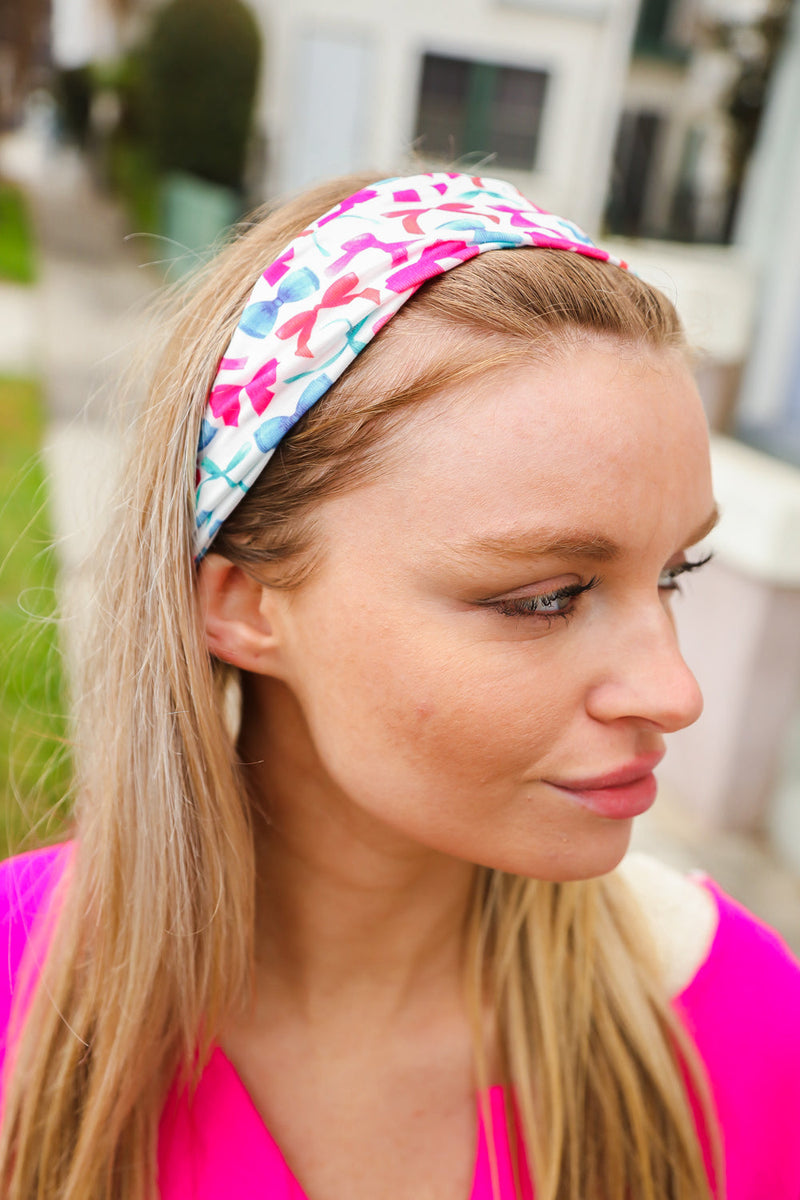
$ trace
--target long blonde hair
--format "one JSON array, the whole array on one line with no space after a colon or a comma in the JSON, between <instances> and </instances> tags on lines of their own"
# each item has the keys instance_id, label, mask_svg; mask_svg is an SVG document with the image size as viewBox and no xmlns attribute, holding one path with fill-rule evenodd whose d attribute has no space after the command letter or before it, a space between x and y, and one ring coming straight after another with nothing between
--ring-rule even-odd
<instances>
[{"instance_id":1,"label":"long blonde hair","mask_svg":"<svg viewBox=\"0 0 800 1200\"><path fill-rule=\"evenodd\" d=\"M155 1193L158 1118L175 1074L196 1078L224 1021L236 1013L251 987L255 865L247 796L224 710L225 670L206 650L198 609L192 556L194 460L208 387L256 276L308 222L368 181L359 177L331 183L253 223L224 253L178 314L133 438L135 443L101 560L103 573L77 720L77 850L44 973L18 1035L0 1139L0 1191L9 1200L149 1200ZM713 1133L711 1107L696 1053L671 1008L638 914L619 877L554 885L479 868L468 937L467 974L475 1012L489 1002L508 1088L511 1141L518 1123L539 1200L701 1200L711 1193L687 1089L687 1080ZM485 255L425 286L300 423L220 533L215 549L243 566L269 568L274 586L295 587L314 565L314 505L375 469L393 415L443 385L517 353L544 352L583 330L651 347L680 347L680 326L669 301L622 270L560 251L532 250ZM421 368L411 354L389 380L381 345L443 326L454 332L454 345ZM478 1084L489 1082L480 1038L475 1040ZM493 353L455 353L456 342L482 344Z\"/></svg>"}]
</instances>

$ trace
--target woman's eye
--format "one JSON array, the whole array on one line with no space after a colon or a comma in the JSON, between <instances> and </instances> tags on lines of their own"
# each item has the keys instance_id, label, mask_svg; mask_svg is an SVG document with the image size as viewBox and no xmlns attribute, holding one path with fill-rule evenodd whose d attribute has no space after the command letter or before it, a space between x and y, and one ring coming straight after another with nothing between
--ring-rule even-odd
<instances>
[{"instance_id":1,"label":"woman's eye","mask_svg":"<svg viewBox=\"0 0 800 1200\"><path fill-rule=\"evenodd\" d=\"M658 588L664 591L680 591L680 586L677 581L679 576L697 570L709 562L713 556L710 553L700 560L692 561L687 560L664 569L659 577Z\"/></svg>"},{"instance_id":2,"label":"woman's eye","mask_svg":"<svg viewBox=\"0 0 800 1200\"><path fill-rule=\"evenodd\" d=\"M599 578L594 577L586 583L578 582L566 585L547 593L503 599L490 602L486 605L502 615L519 617L534 616L545 618L560 617L567 619L574 611L576 598L597 585Z\"/></svg>"}]
</instances>

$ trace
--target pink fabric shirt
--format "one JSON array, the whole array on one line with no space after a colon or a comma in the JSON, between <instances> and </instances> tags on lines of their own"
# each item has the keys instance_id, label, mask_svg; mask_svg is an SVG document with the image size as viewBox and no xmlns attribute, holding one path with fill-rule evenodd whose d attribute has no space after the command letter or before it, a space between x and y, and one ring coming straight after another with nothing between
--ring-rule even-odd
<instances>
[{"instance_id":1,"label":"pink fabric shirt","mask_svg":"<svg viewBox=\"0 0 800 1200\"><path fill-rule=\"evenodd\" d=\"M727 1200L800 1200L800 967L780 938L718 889L710 880L703 881L717 902L719 922L708 956L688 986L674 999L674 1006L695 1042L708 1071L724 1143ZM161 1200L218 1200L221 1195L243 1200L308 1200L229 1060L218 1047L213 1053L192 1099L174 1088L167 1101L160 1125L159 1172ZM48 898L64 867L70 848L61 846L20 856L0 865L0 1054L4 1053L9 1010L23 952L41 954L43 941L29 938L36 918L46 911ZM504 1129L502 1092L498 1087L489 1091L502 1200L514 1200L510 1157ZM476 1099L476 1153L470 1200L493 1200L486 1131ZM530 1180L524 1180L523 1200L534 1198Z\"/></svg>"}]
</instances>

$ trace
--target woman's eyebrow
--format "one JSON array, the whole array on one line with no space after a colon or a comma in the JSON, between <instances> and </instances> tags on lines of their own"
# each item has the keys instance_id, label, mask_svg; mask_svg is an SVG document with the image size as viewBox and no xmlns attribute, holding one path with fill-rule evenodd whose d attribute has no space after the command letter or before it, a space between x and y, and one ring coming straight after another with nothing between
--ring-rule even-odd
<instances>
[{"instance_id":1,"label":"woman's eyebrow","mask_svg":"<svg viewBox=\"0 0 800 1200\"><path fill-rule=\"evenodd\" d=\"M553 558L578 560L613 561L621 552L620 544L600 532L577 529L557 529L549 530L538 527L534 530L514 530L504 534L484 534L459 543L451 543L446 552L447 558L473 560L477 557L492 556L510 559ZM720 518L716 506L698 528L691 533L683 544L687 548L699 542L710 533Z\"/></svg>"},{"instance_id":2,"label":"woman's eyebrow","mask_svg":"<svg viewBox=\"0 0 800 1200\"><path fill-rule=\"evenodd\" d=\"M521 558L554 557L572 559L589 559L609 561L620 554L620 547L615 541L599 533L589 531L563 529L549 530L538 527L534 530L517 530L495 535L489 534L481 535L459 543L451 543L446 551L447 557L461 559L491 556L512 559Z\"/></svg>"}]
</instances>

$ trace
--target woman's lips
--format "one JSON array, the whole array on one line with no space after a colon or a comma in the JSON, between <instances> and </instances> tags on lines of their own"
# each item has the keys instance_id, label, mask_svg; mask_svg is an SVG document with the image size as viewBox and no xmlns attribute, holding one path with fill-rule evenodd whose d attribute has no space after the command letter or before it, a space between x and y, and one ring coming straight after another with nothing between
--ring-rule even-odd
<instances>
[{"instance_id":1,"label":"woman's lips","mask_svg":"<svg viewBox=\"0 0 800 1200\"><path fill-rule=\"evenodd\" d=\"M580 804L598 815L613 819L628 819L641 814L651 807L656 797L657 782L653 772L664 753L660 753L644 756L622 767L604 774L581 780L549 781L552 786L569 795Z\"/></svg>"}]
</instances>

